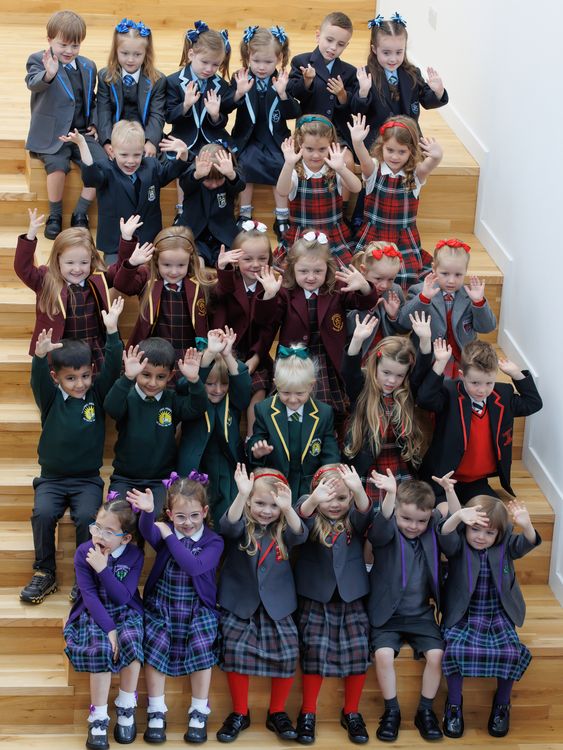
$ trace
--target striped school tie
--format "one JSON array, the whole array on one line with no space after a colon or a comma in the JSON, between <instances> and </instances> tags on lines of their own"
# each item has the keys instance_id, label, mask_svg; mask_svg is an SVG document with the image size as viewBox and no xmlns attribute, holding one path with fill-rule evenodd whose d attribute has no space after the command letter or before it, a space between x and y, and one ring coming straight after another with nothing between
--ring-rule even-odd
<instances>
[{"instance_id":1,"label":"striped school tie","mask_svg":"<svg viewBox=\"0 0 563 750\"><path fill-rule=\"evenodd\" d=\"M127 87L129 87L135 84L135 80L133 76L126 74L123 78L123 84Z\"/></svg>"}]
</instances>

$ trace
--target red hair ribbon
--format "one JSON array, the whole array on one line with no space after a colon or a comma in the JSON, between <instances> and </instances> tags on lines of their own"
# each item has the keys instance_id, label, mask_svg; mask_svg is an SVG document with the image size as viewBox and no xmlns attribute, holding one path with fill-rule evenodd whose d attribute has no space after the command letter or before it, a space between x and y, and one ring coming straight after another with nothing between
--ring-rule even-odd
<instances>
[{"instance_id":1,"label":"red hair ribbon","mask_svg":"<svg viewBox=\"0 0 563 750\"><path fill-rule=\"evenodd\" d=\"M391 245L388 245L383 248L374 248L371 252L372 257L377 260L381 260L385 256L391 258L396 257L401 259L401 253L397 250Z\"/></svg>"},{"instance_id":2,"label":"red hair ribbon","mask_svg":"<svg viewBox=\"0 0 563 750\"><path fill-rule=\"evenodd\" d=\"M437 250L445 246L453 248L463 248L466 253L470 253L471 249L469 245L463 242L456 238L450 238L445 240L441 240L436 244L435 249Z\"/></svg>"},{"instance_id":3,"label":"red hair ribbon","mask_svg":"<svg viewBox=\"0 0 563 750\"><path fill-rule=\"evenodd\" d=\"M258 479L266 477L273 477L277 479L283 483L287 486L289 486L288 480L281 474L275 473L260 473L262 474L255 475L254 478L255 482Z\"/></svg>"},{"instance_id":4,"label":"red hair ribbon","mask_svg":"<svg viewBox=\"0 0 563 750\"><path fill-rule=\"evenodd\" d=\"M312 480L312 484L314 484L318 481L320 476L324 473L331 471L337 471L337 467L329 467L325 468L321 468L317 470L317 471L314 475Z\"/></svg>"},{"instance_id":5,"label":"red hair ribbon","mask_svg":"<svg viewBox=\"0 0 563 750\"><path fill-rule=\"evenodd\" d=\"M386 122L380 127L379 132L381 136L388 128L397 127L409 130L406 124L395 120L391 120Z\"/></svg>"}]
</instances>

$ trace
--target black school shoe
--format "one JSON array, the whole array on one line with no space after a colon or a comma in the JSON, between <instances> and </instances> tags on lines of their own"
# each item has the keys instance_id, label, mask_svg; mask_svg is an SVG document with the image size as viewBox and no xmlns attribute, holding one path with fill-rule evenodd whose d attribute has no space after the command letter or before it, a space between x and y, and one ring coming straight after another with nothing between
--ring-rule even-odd
<instances>
[{"instance_id":1,"label":"black school shoe","mask_svg":"<svg viewBox=\"0 0 563 750\"><path fill-rule=\"evenodd\" d=\"M188 728L184 735L184 741L190 743L197 744L201 744L207 741L207 728L208 714L204 714L194 708L192 711L188 713ZM193 727L189 725L189 721L193 718L203 723L203 727Z\"/></svg>"},{"instance_id":2,"label":"black school shoe","mask_svg":"<svg viewBox=\"0 0 563 750\"><path fill-rule=\"evenodd\" d=\"M20 600L26 602L33 604L39 604L44 600L46 596L57 591L57 585L55 576L53 573L45 571L36 571L31 580L20 592Z\"/></svg>"},{"instance_id":3,"label":"black school shoe","mask_svg":"<svg viewBox=\"0 0 563 750\"><path fill-rule=\"evenodd\" d=\"M464 720L462 710L462 705L451 704L446 698L443 721L443 731L444 735L450 738L461 738L464 732Z\"/></svg>"},{"instance_id":4,"label":"black school shoe","mask_svg":"<svg viewBox=\"0 0 563 750\"><path fill-rule=\"evenodd\" d=\"M309 745L315 742L316 713L299 713L296 724L297 742L304 745Z\"/></svg>"},{"instance_id":5,"label":"black school shoe","mask_svg":"<svg viewBox=\"0 0 563 750\"><path fill-rule=\"evenodd\" d=\"M73 213L71 217L71 227L79 227L89 229L89 222L87 214L77 213Z\"/></svg>"},{"instance_id":6,"label":"black school shoe","mask_svg":"<svg viewBox=\"0 0 563 750\"><path fill-rule=\"evenodd\" d=\"M285 219L281 220L275 219L272 227L277 239L278 243L281 243L283 240L286 232L289 227L289 219Z\"/></svg>"},{"instance_id":7,"label":"black school shoe","mask_svg":"<svg viewBox=\"0 0 563 750\"><path fill-rule=\"evenodd\" d=\"M86 747L90 750L108 750L109 746L107 730L109 725L109 719L105 719L103 720L96 720L92 722L88 722L88 734L86 742ZM92 734L92 729L96 728L105 730L103 734Z\"/></svg>"},{"instance_id":8,"label":"black school shoe","mask_svg":"<svg viewBox=\"0 0 563 750\"><path fill-rule=\"evenodd\" d=\"M433 741L443 739L443 734L440 728L437 717L433 710L427 708L425 709L418 709L415 715L414 722L419 731L422 738L428 741Z\"/></svg>"},{"instance_id":9,"label":"black school shoe","mask_svg":"<svg viewBox=\"0 0 563 750\"><path fill-rule=\"evenodd\" d=\"M44 235L46 238L54 240L62 230L62 215L49 215L46 222L44 230Z\"/></svg>"},{"instance_id":10,"label":"black school shoe","mask_svg":"<svg viewBox=\"0 0 563 750\"><path fill-rule=\"evenodd\" d=\"M135 707L125 708L116 705L116 711L117 717L123 716L128 718L133 717L133 722L131 725L127 726L116 723L114 727L114 740L120 744L130 744L134 742L136 738L137 732L135 717Z\"/></svg>"},{"instance_id":11,"label":"black school shoe","mask_svg":"<svg viewBox=\"0 0 563 750\"><path fill-rule=\"evenodd\" d=\"M351 742L358 744L364 744L368 742L369 738L365 723L361 714L356 712L347 713L345 714L342 710L340 720L341 726L347 730L348 736Z\"/></svg>"},{"instance_id":12,"label":"black school shoe","mask_svg":"<svg viewBox=\"0 0 563 750\"><path fill-rule=\"evenodd\" d=\"M153 712L147 711L147 727L143 735L144 741L150 744L161 744L166 742L166 724L165 713L161 712ZM162 727L154 727L152 728L148 726L149 722L153 719L160 719L164 722Z\"/></svg>"},{"instance_id":13,"label":"black school shoe","mask_svg":"<svg viewBox=\"0 0 563 750\"><path fill-rule=\"evenodd\" d=\"M488 734L494 737L503 737L508 734L510 726L510 704L498 704L494 701L488 721Z\"/></svg>"},{"instance_id":14,"label":"black school shoe","mask_svg":"<svg viewBox=\"0 0 563 750\"><path fill-rule=\"evenodd\" d=\"M280 739L287 740L296 740L298 735L287 713L285 712L277 712L271 713L269 711L267 715L266 726L269 730L275 732Z\"/></svg>"},{"instance_id":15,"label":"black school shoe","mask_svg":"<svg viewBox=\"0 0 563 750\"><path fill-rule=\"evenodd\" d=\"M386 709L379 720L379 726L376 732L376 737L381 741L388 742L392 742L397 739L401 722L401 714L399 709Z\"/></svg>"},{"instance_id":16,"label":"black school shoe","mask_svg":"<svg viewBox=\"0 0 563 750\"><path fill-rule=\"evenodd\" d=\"M79 593L79 589L78 585L75 581L68 595L69 602L73 604L75 603L78 597Z\"/></svg>"},{"instance_id":17,"label":"black school shoe","mask_svg":"<svg viewBox=\"0 0 563 750\"><path fill-rule=\"evenodd\" d=\"M238 736L240 732L246 729L250 726L250 717L249 713L244 715L233 711L225 720L216 735L218 742L228 743L233 742Z\"/></svg>"}]
</instances>

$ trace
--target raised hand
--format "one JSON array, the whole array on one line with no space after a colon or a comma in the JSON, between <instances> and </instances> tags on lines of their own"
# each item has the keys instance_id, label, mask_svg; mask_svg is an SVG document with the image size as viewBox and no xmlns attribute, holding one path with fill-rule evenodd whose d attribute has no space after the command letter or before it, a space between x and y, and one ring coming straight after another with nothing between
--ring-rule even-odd
<instances>
[{"instance_id":1,"label":"raised hand","mask_svg":"<svg viewBox=\"0 0 563 750\"><path fill-rule=\"evenodd\" d=\"M92 137L94 140L98 141L98 133L96 127L93 125L91 125L87 127L85 131L85 135Z\"/></svg>"},{"instance_id":2,"label":"raised hand","mask_svg":"<svg viewBox=\"0 0 563 750\"><path fill-rule=\"evenodd\" d=\"M221 329L213 329L208 331L207 337L208 341L207 350L209 353L216 354L223 352L226 344L224 331Z\"/></svg>"},{"instance_id":3,"label":"raised hand","mask_svg":"<svg viewBox=\"0 0 563 750\"><path fill-rule=\"evenodd\" d=\"M144 352L140 350L138 345L134 346L130 346L126 351L125 349L122 356L125 376L130 380L135 380L138 375L142 372L148 363L148 358L144 358Z\"/></svg>"},{"instance_id":4,"label":"raised hand","mask_svg":"<svg viewBox=\"0 0 563 750\"><path fill-rule=\"evenodd\" d=\"M199 379L199 373L201 361L203 353L194 348L188 348L185 353L184 360L180 359L178 362L178 368L182 375L191 383L196 383Z\"/></svg>"},{"instance_id":5,"label":"raised hand","mask_svg":"<svg viewBox=\"0 0 563 750\"><path fill-rule=\"evenodd\" d=\"M486 528L489 526L489 520L487 514L481 510L480 504L472 507L465 507L458 511L458 517L466 526L476 526Z\"/></svg>"},{"instance_id":6,"label":"raised hand","mask_svg":"<svg viewBox=\"0 0 563 750\"><path fill-rule=\"evenodd\" d=\"M264 287L264 300L268 300L271 299L277 295L281 287L283 279L281 275L276 275L275 271L269 266L262 266L260 273L256 277L257 281Z\"/></svg>"},{"instance_id":7,"label":"raised hand","mask_svg":"<svg viewBox=\"0 0 563 750\"><path fill-rule=\"evenodd\" d=\"M340 290L342 292L360 291L364 293L369 293L370 289L369 283L358 269L351 265L349 266L342 266L339 270L335 272L335 276L336 280L345 284Z\"/></svg>"},{"instance_id":8,"label":"raised hand","mask_svg":"<svg viewBox=\"0 0 563 750\"><path fill-rule=\"evenodd\" d=\"M438 285L438 276L435 272L430 272L424 277L423 282L422 295L428 299L433 299L441 291Z\"/></svg>"},{"instance_id":9,"label":"raised hand","mask_svg":"<svg viewBox=\"0 0 563 750\"><path fill-rule=\"evenodd\" d=\"M224 270L228 264L236 265L243 253L242 249L233 249L226 252L224 245L221 246L217 262L217 265L220 270Z\"/></svg>"},{"instance_id":10,"label":"raised hand","mask_svg":"<svg viewBox=\"0 0 563 750\"><path fill-rule=\"evenodd\" d=\"M222 149L215 153L216 167L219 172L228 179L232 180L237 176L233 166L232 154L227 151Z\"/></svg>"},{"instance_id":11,"label":"raised hand","mask_svg":"<svg viewBox=\"0 0 563 750\"><path fill-rule=\"evenodd\" d=\"M425 158L428 157L438 161L442 160L443 152L441 145L433 138L421 137L419 142L422 153Z\"/></svg>"},{"instance_id":12,"label":"raised hand","mask_svg":"<svg viewBox=\"0 0 563 750\"><path fill-rule=\"evenodd\" d=\"M221 96L217 94L214 90L208 90L205 97L204 102L207 112L211 119L215 122L219 119L220 113Z\"/></svg>"},{"instance_id":13,"label":"raised hand","mask_svg":"<svg viewBox=\"0 0 563 750\"><path fill-rule=\"evenodd\" d=\"M331 143L329 147L328 157L324 159L325 163L336 172L339 173L346 167L344 158L346 147L343 148L340 143Z\"/></svg>"},{"instance_id":14,"label":"raised hand","mask_svg":"<svg viewBox=\"0 0 563 750\"><path fill-rule=\"evenodd\" d=\"M86 557L86 561L97 573L101 573L107 566L108 558L110 551L107 547L103 553L100 546L96 544L96 545L88 550Z\"/></svg>"},{"instance_id":15,"label":"raised hand","mask_svg":"<svg viewBox=\"0 0 563 750\"><path fill-rule=\"evenodd\" d=\"M355 467L342 464L337 469L340 478L351 492L355 496L363 491L363 486L360 478L356 471Z\"/></svg>"},{"instance_id":16,"label":"raised hand","mask_svg":"<svg viewBox=\"0 0 563 750\"><path fill-rule=\"evenodd\" d=\"M291 491L288 485L282 482L276 482L275 487L275 491L270 491L276 505L280 508L281 512L284 514L291 510L292 506L292 496Z\"/></svg>"},{"instance_id":17,"label":"raised hand","mask_svg":"<svg viewBox=\"0 0 563 750\"><path fill-rule=\"evenodd\" d=\"M102 310L101 313L104 325L108 334L116 333L118 329L117 325L120 316L124 308L124 298L120 296L118 298L114 299L108 311Z\"/></svg>"},{"instance_id":18,"label":"raised hand","mask_svg":"<svg viewBox=\"0 0 563 750\"><path fill-rule=\"evenodd\" d=\"M282 100L286 98L286 89L289 78L289 75L287 71L283 70L279 72L277 78L272 76L271 84L274 89L278 95Z\"/></svg>"},{"instance_id":19,"label":"raised hand","mask_svg":"<svg viewBox=\"0 0 563 750\"><path fill-rule=\"evenodd\" d=\"M236 71L234 77L236 84L236 98L237 100L241 98L247 94L254 85L254 78L250 77L249 78L248 69L243 68Z\"/></svg>"},{"instance_id":20,"label":"raised hand","mask_svg":"<svg viewBox=\"0 0 563 750\"><path fill-rule=\"evenodd\" d=\"M39 230L44 223L45 214L38 214L38 208L34 208L32 209L28 209L29 225L26 237L30 240L35 239Z\"/></svg>"},{"instance_id":21,"label":"raised hand","mask_svg":"<svg viewBox=\"0 0 563 750\"><path fill-rule=\"evenodd\" d=\"M44 51L42 58L42 63L45 68L46 72L45 80L48 81L54 79L58 72L59 67L59 63L58 59L54 54L50 48L49 48Z\"/></svg>"},{"instance_id":22,"label":"raised hand","mask_svg":"<svg viewBox=\"0 0 563 750\"><path fill-rule=\"evenodd\" d=\"M347 93L341 77L339 74L338 76L328 79L326 88L328 92L337 97L341 104L345 104L347 100Z\"/></svg>"},{"instance_id":23,"label":"raised hand","mask_svg":"<svg viewBox=\"0 0 563 750\"><path fill-rule=\"evenodd\" d=\"M376 471L372 471L368 481L374 484L377 488L390 494L396 494L397 486L395 477L389 468L388 468L385 475L381 474Z\"/></svg>"},{"instance_id":24,"label":"raised hand","mask_svg":"<svg viewBox=\"0 0 563 750\"><path fill-rule=\"evenodd\" d=\"M438 338L433 342L433 350L435 361L439 363L447 363L452 355L452 349L450 344L448 344L446 339Z\"/></svg>"},{"instance_id":25,"label":"raised hand","mask_svg":"<svg viewBox=\"0 0 563 750\"><path fill-rule=\"evenodd\" d=\"M152 491L147 488L144 492L138 489L128 490L125 498L131 505L134 510L150 513L154 511L154 497Z\"/></svg>"},{"instance_id":26,"label":"raised hand","mask_svg":"<svg viewBox=\"0 0 563 750\"><path fill-rule=\"evenodd\" d=\"M482 301L484 297L485 283L480 280L477 275L471 275L468 285L464 285L464 289L471 300L473 304L477 303Z\"/></svg>"},{"instance_id":27,"label":"raised hand","mask_svg":"<svg viewBox=\"0 0 563 750\"><path fill-rule=\"evenodd\" d=\"M510 377L515 380L519 380L525 377L520 368L515 363L510 360L504 358L500 358L498 363L499 369L504 373Z\"/></svg>"},{"instance_id":28,"label":"raised hand","mask_svg":"<svg viewBox=\"0 0 563 750\"><path fill-rule=\"evenodd\" d=\"M157 529L161 535L161 539L165 539L173 533L171 529L167 523L161 521L157 521L153 524Z\"/></svg>"},{"instance_id":29,"label":"raised hand","mask_svg":"<svg viewBox=\"0 0 563 750\"><path fill-rule=\"evenodd\" d=\"M43 358L52 351L63 347L63 343L52 343L52 337L53 329L51 328L47 330L44 329L39 333L36 345L35 352L35 357Z\"/></svg>"},{"instance_id":30,"label":"raised hand","mask_svg":"<svg viewBox=\"0 0 563 750\"><path fill-rule=\"evenodd\" d=\"M148 158L155 157L157 153L157 149L155 145L151 142L147 140L145 143L144 148L144 156Z\"/></svg>"},{"instance_id":31,"label":"raised hand","mask_svg":"<svg viewBox=\"0 0 563 750\"><path fill-rule=\"evenodd\" d=\"M366 121L366 116L362 114L352 114L352 124L347 123L351 136L352 142L355 143L363 143L369 133L370 129Z\"/></svg>"},{"instance_id":32,"label":"raised hand","mask_svg":"<svg viewBox=\"0 0 563 750\"><path fill-rule=\"evenodd\" d=\"M507 508L510 513L515 524L516 524L522 528L526 528L532 526L531 518L528 510L524 503L517 500L511 500L508 504Z\"/></svg>"},{"instance_id":33,"label":"raised hand","mask_svg":"<svg viewBox=\"0 0 563 750\"><path fill-rule=\"evenodd\" d=\"M353 338L360 342L363 342L370 338L375 332L379 324L379 319L371 314L366 315L361 321L358 313L355 318L355 328L353 334Z\"/></svg>"},{"instance_id":34,"label":"raised hand","mask_svg":"<svg viewBox=\"0 0 563 750\"><path fill-rule=\"evenodd\" d=\"M181 159L185 161L187 159L188 151L188 147L181 139L175 138L169 135L159 143L159 147L161 151L168 152L176 152L176 160Z\"/></svg>"},{"instance_id":35,"label":"raised hand","mask_svg":"<svg viewBox=\"0 0 563 750\"><path fill-rule=\"evenodd\" d=\"M74 130L69 132L67 136L63 135L59 136L59 140L66 143L73 143L80 148L81 143L85 142L85 138L83 134L79 133L79 131L75 128Z\"/></svg>"},{"instance_id":36,"label":"raised hand","mask_svg":"<svg viewBox=\"0 0 563 750\"><path fill-rule=\"evenodd\" d=\"M427 67L427 81L428 85L440 100L442 98L444 91L444 87L443 82L440 76L436 70L431 67Z\"/></svg>"},{"instance_id":37,"label":"raised hand","mask_svg":"<svg viewBox=\"0 0 563 750\"><path fill-rule=\"evenodd\" d=\"M185 113L198 101L201 95L197 82L191 80L187 85L184 94L184 98L183 109Z\"/></svg>"},{"instance_id":38,"label":"raised hand","mask_svg":"<svg viewBox=\"0 0 563 750\"><path fill-rule=\"evenodd\" d=\"M274 449L274 447L268 444L266 440L259 440L252 446L251 450L252 454L255 459L259 459L264 457L270 454Z\"/></svg>"},{"instance_id":39,"label":"raised hand","mask_svg":"<svg viewBox=\"0 0 563 750\"><path fill-rule=\"evenodd\" d=\"M442 487L446 493L453 492L455 491L455 485L457 482L457 480L453 479L454 469L441 477L432 476L433 481L434 481Z\"/></svg>"},{"instance_id":40,"label":"raised hand","mask_svg":"<svg viewBox=\"0 0 563 750\"><path fill-rule=\"evenodd\" d=\"M334 478L325 478L321 479L307 500L311 501L316 505L317 505L331 501L336 495L338 484L338 479Z\"/></svg>"},{"instance_id":41,"label":"raised hand","mask_svg":"<svg viewBox=\"0 0 563 750\"><path fill-rule=\"evenodd\" d=\"M247 470L244 463L237 463L234 475L234 479L238 489L238 493L246 498L250 497L254 483L254 473L247 474Z\"/></svg>"},{"instance_id":42,"label":"raised hand","mask_svg":"<svg viewBox=\"0 0 563 750\"><path fill-rule=\"evenodd\" d=\"M294 167L302 157L303 151L301 147L296 153L295 148L295 143L294 138L290 136L282 142L281 147L285 162L290 165Z\"/></svg>"},{"instance_id":43,"label":"raised hand","mask_svg":"<svg viewBox=\"0 0 563 750\"><path fill-rule=\"evenodd\" d=\"M127 241L130 241L136 233L139 228L143 225L140 215L132 215L126 221L124 218L120 218L120 232L123 239Z\"/></svg>"},{"instance_id":44,"label":"raised hand","mask_svg":"<svg viewBox=\"0 0 563 750\"><path fill-rule=\"evenodd\" d=\"M300 71L303 76L305 88L310 89L316 75L316 71L314 67L309 64L308 63L307 67L301 66Z\"/></svg>"},{"instance_id":45,"label":"raised hand","mask_svg":"<svg viewBox=\"0 0 563 750\"><path fill-rule=\"evenodd\" d=\"M194 178L198 180L203 179L208 176L213 165L212 155L209 151L205 151L195 156L195 163Z\"/></svg>"},{"instance_id":46,"label":"raised hand","mask_svg":"<svg viewBox=\"0 0 563 750\"><path fill-rule=\"evenodd\" d=\"M398 317L399 310L401 306L401 299L397 293L390 289L385 296L382 296L378 302L384 309L389 319L393 321Z\"/></svg>"},{"instance_id":47,"label":"raised hand","mask_svg":"<svg viewBox=\"0 0 563 750\"><path fill-rule=\"evenodd\" d=\"M431 316L424 311L417 311L413 314L409 314L409 317L413 332L421 339L430 339L431 335Z\"/></svg>"},{"instance_id":48,"label":"raised hand","mask_svg":"<svg viewBox=\"0 0 563 750\"><path fill-rule=\"evenodd\" d=\"M372 84L372 77L370 73L368 73L366 66L357 68L356 76L359 86L359 96L362 98L366 98L370 91Z\"/></svg>"},{"instance_id":49,"label":"raised hand","mask_svg":"<svg viewBox=\"0 0 563 750\"><path fill-rule=\"evenodd\" d=\"M132 266L136 267L144 264L150 261L154 253L155 249L153 243L147 242L142 245L137 244L134 250L127 262Z\"/></svg>"},{"instance_id":50,"label":"raised hand","mask_svg":"<svg viewBox=\"0 0 563 750\"><path fill-rule=\"evenodd\" d=\"M237 338L237 335L233 328L231 328L226 324L224 332L224 338L225 346L222 352L224 357L232 356L233 348Z\"/></svg>"}]
</instances>

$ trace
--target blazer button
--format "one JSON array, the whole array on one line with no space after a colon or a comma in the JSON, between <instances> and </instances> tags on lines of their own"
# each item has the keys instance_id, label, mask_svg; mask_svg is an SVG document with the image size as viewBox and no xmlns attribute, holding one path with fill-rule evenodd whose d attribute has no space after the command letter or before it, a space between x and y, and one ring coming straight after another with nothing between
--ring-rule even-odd
<instances>
[{"instance_id":1,"label":"blazer button","mask_svg":"<svg viewBox=\"0 0 563 750\"><path fill-rule=\"evenodd\" d=\"M307 341L309 337L308 336L306 333L303 337L303 340L306 341Z\"/></svg>"},{"instance_id":2,"label":"blazer button","mask_svg":"<svg viewBox=\"0 0 563 750\"><path fill-rule=\"evenodd\" d=\"M332 110L331 109L327 109L327 115L331 116L330 115L332 114Z\"/></svg>"}]
</instances>

